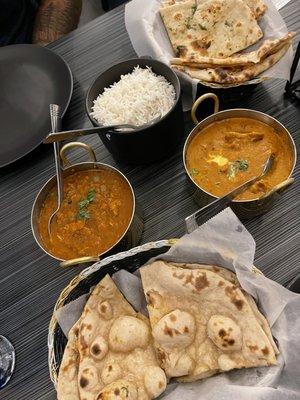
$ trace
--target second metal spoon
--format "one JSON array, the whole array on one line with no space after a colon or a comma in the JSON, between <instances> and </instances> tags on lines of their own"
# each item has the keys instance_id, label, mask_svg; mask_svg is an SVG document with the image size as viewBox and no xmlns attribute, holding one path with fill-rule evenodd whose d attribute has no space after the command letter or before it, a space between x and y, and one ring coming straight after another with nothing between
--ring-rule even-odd
<instances>
[{"instance_id":1,"label":"second metal spoon","mask_svg":"<svg viewBox=\"0 0 300 400\"><path fill-rule=\"evenodd\" d=\"M48 223L48 233L51 238L51 224L55 215L59 211L63 198L63 183L62 172L61 161L59 151L60 153L60 145L58 142L54 142L53 147L54 145L54 154L56 171L57 183L57 207L50 217ZM59 132L61 125L61 120L60 107L55 104L50 104L50 113L52 132Z\"/></svg>"}]
</instances>

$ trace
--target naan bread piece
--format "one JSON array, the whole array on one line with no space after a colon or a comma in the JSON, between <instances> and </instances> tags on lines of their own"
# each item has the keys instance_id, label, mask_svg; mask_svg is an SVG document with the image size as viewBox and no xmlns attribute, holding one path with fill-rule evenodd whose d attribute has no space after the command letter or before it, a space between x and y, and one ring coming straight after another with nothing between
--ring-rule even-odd
<instances>
[{"instance_id":1,"label":"naan bread piece","mask_svg":"<svg viewBox=\"0 0 300 400\"><path fill-rule=\"evenodd\" d=\"M191 269L161 261L157 261L140 269L143 287L147 300L152 333L162 366L168 377L176 377L183 382L192 381L210 376L216 373L238 368L246 368L259 366L276 365L276 355L278 350L262 326L248 301L240 287L226 279L227 274L221 268L217 271L207 268L197 268L193 265Z\"/></svg>"},{"instance_id":2,"label":"naan bread piece","mask_svg":"<svg viewBox=\"0 0 300 400\"><path fill-rule=\"evenodd\" d=\"M236 54L226 58L216 58L199 56L195 53L188 58L175 58L171 60L171 65L180 65L189 66L193 68L212 68L220 66L221 67L230 67L235 68L241 66L249 66L258 63L264 59L269 55L274 54L287 44L291 42L296 33L294 32L290 32L281 38L271 39L265 40L257 50L248 53Z\"/></svg>"},{"instance_id":3,"label":"naan bread piece","mask_svg":"<svg viewBox=\"0 0 300 400\"><path fill-rule=\"evenodd\" d=\"M176 55L180 57L189 57L193 54L210 57L224 58L242 50L255 43L263 36L263 34L253 14L247 5L241 0L207 0L196 7L195 1L191 1L179 3L161 8L160 12Z\"/></svg>"},{"instance_id":4,"label":"naan bread piece","mask_svg":"<svg viewBox=\"0 0 300 400\"><path fill-rule=\"evenodd\" d=\"M255 316L258 322L268 337L269 340L272 345L273 348L276 355L278 355L279 351L277 346L273 338L270 327L267 320L266 319L263 315L258 309L256 304L252 296L245 292L243 292Z\"/></svg>"},{"instance_id":5,"label":"naan bread piece","mask_svg":"<svg viewBox=\"0 0 300 400\"><path fill-rule=\"evenodd\" d=\"M259 323L271 342L273 347L276 354L279 354L279 351L275 343L268 323L265 317L260 313L254 300L251 295L250 295L242 289L240 284L235 273L227 269L220 267L201 264L192 264L176 263L172 263L173 266L182 268L191 269L197 269L202 268L200 269L212 271L231 283L241 289L249 304L255 316L258 323Z\"/></svg>"},{"instance_id":6,"label":"naan bread piece","mask_svg":"<svg viewBox=\"0 0 300 400\"><path fill-rule=\"evenodd\" d=\"M68 336L68 340L60 367L59 371L57 387L57 396L58 400L80 400L78 386L78 376L79 356L77 344L78 339L79 325L78 321L71 329Z\"/></svg>"},{"instance_id":7,"label":"naan bread piece","mask_svg":"<svg viewBox=\"0 0 300 400\"><path fill-rule=\"evenodd\" d=\"M244 49L257 42L263 35L263 34L253 14L247 5L241 0L206 0L203 4L199 5L193 16L192 25L193 29L197 31L199 36L196 41L191 42L191 49L195 50L198 54L221 58L229 56Z\"/></svg>"},{"instance_id":8,"label":"naan bread piece","mask_svg":"<svg viewBox=\"0 0 300 400\"><path fill-rule=\"evenodd\" d=\"M243 0L251 10L255 16L256 19L260 18L265 12L267 9L267 7L265 3L261 0Z\"/></svg>"},{"instance_id":9,"label":"naan bread piece","mask_svg":"<svg viewBox=\"0 0 300 400\"><path fill-rule=\"evenodd\" d=\"M79 363L78 384L81 400L126 400L149 400L157 397L166 389L166 376L164 372L159 366L153 345L153 341L150 330L149 320L141 314L137 313L125 299L108 274L95 288L87 302L82 315L79 330L78 344L80 359Z\"/></svg>"},{"instance_id":10,"label":"naan bread piece","mask_svg":"<svg viewBox=\"0 0 300 400\"><path fill-rule=\"evenodd\" d=\"M261 17L264 13L266 11L267 7L262 0L243 0L245 3L251 10L255 16L257 18ZM180 3L184 3L188 1L186 0L163 0L161 4L161 8L168 6ZM197 6L202 4L207 0L196 0L196 4Z\"/></svg>"},{"instance_id":11,"label":"naan bread piece","mask_svg":"<svg viewBox=\"0 0 300 400\"><path fill-rule=\"evenodd\" d=\"M189 29L192 18L196 9L196 0L188 0L183 2L177 3L170 5L166 5L160 9L160 13L168 34L171 43L173 47L176 54L178 53L181 46L186 45L192 40L196 39L195 32L191 29Z\"/></svg>"},{"instance_id":12,"label":"naan bread piece","mask_svg":"<svg viewBox=\"0 0 300 400\"><path fill-rule=\"evenodd\" d=\"M160 9L161 8L169 6L176 4L185 3L189 1L190 0L162 0ZM194 2L196 5L196 0Z\"/></svg>"},{"instance_id":13,"label":"naan bread piece","mask_svg":"<svg viewBox=\"0 0 300 400\"><path fill-rule=\"evenodd\" d=\"M265 58L262 62L241 68L237 69L227 68L208 68L204 69L194 68L183 66L173 66L173 68L178 70L187 74L191 77L199 80L208 82L224 84L240 84L247 81L253 79L263 72L268 69L280 60L288 50L290 43L288 43L275 53L270 55Z\"/></svg>"},{"instance_id":14,"label":"naan bread piece","mask_svg":"<svg viewBox=\"0 0 300 400\"><path fill-rule=\"evenodd\" d=\"M241 287L237 278L236 274L229 270L221 267L208 265L204 264L200 264L182 263L178 263L172 262L171 265L177 267L190 270L193 269L197 269L202 268L200 269L211 271L216 273L226 280L235 285L239 287Z\"/></svg>"}]
</instances>

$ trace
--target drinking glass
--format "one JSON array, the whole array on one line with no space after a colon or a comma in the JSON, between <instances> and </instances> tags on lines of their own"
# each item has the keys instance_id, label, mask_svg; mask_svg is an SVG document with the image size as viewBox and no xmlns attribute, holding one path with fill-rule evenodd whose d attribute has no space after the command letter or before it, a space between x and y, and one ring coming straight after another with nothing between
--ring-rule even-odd
<instances>
[{"instance_id":1,"label":"drinking glass","mask_svg":"<svg viewBox=\"0 0 300 400\"><path fill-rule=\"evenodd\" d=\"M0 336L0 389L4 387L7 384L11 377L13 373L15 365L15 351L13 346L9 340L5 337L1 335Z\"/></svg>"}]
</instances>

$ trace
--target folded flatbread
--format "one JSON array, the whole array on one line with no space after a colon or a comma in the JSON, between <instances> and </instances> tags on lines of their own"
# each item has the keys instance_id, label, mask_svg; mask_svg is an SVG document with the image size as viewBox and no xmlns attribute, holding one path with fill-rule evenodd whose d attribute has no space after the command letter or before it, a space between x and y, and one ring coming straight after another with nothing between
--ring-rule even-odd
<instances>
[{"instance_id":1,"label":"folded flatbread","mask_svg":"<svg viewBox=\"0 0 300 400\"><path fill-rule=\"evenodd\" d=\"M267 7L262 0L243 0L248 6L254 14L256 18L257 18L261 17L264 13L266 11ZM164 7L176 4L181 3L187 2L187 0L163 0L161 6ZM196 0L196 4L199 5L203 3L207 0Z\"/></svg>"},{"instance_id":2,"label":"folded flatbread","mask_svg":"<svg viewBox=\"0 0 300 400\"><path fill-rule=\"evenodd\" d=\"M224 67L207 68L203 69L177 65L172 67L178 70L187 74L191 77L199 80L208 82L226 84L240 84L256 77L261 73L268 69L280 60L288 50L290 43L288 43L275 53L268 56L262 61L258 63L243 67L237 68L222 68Z\"/></svg>"},{"instance_id":3,"label":"folded flatbread","mask_svg":"<svg viewBox=\"0 0 300 400\"><path fill-rule=\"evenodd\" d=\"M251 10L257 19L261 17L265 12L267 10L267 6L265 4L262 0L244 0L244 1L248 6Z\"/></svg>"},{"instance_id":4,"label":"folded flatbread","mask_svg":"<svg viewBox=\"0 0 300 400\"><path fill-rule=\"evenodd\" d=\"M257 309L256 304L245 295L232 273L221 268L198 265L179 265L159 261L155 262L140 269L142 282L147 301L152 332L160 361L168 377L176 377L181 381L192 381L237 368L246 368L260 366L275 365L278 350L274 342L267 322Z\"/></svg>"},{"instance_id":5,"label":"folded flatbread","mask_svg":"<svg viewBox=\"0 0 300 400\"><path fill-rule=\"evenodd\" d=\"M77 343L78 339L79 325L78 321L71 329L68 336L68 342L65 349L62 361L60 367L58 378L57 389L57 394L58 400L80 400L78 386L77 382L78 378L79 355Z\"/></svg>"},{"instance_id":6,"label":"folded flatbread","mask_svg":"<svg viewBox=\"0 0 300 400\"><path fill-rule=\"evenodd\" d=\"M209 57L224 58L242 50L255 43L263 36L263 34L251 10L243 0L206 0L197 6L195 0L189 0L184 2L176 3L172 5L161 7L160 12L176 55L180 57L188 57L192 54Z\"/></svg>"},{"instance_id":7,"label":"folded flatbread","mask_svg":"<svg viewBox=\"0 0 300 400\"><path fill-rule=\"evenodd\" d=\"M236 54L226 58L215 58L211 57L199 56L195 53L189 57L175 58L171 60L171 65L179 65L188 66L194 68L212 68L220 66L221 67L229 67L233 68L241 66L248 66L252 64L256 64L260 62L270 55L275 53L287 44L291 42L296 33L295 32L291 32L280 38L272 39L268 39L263 42L257 50L251 52L247 52L240 54Z\"/></svg>"},{"instance_id":8,"label":"folded flatbread","mask_svg":"<svg viewBox=\"0 0 300 400\"><path fill-rule=\"evenodd\" d=\"M163 370L159 367L154 348L148 319L135 311L122 295L108 274L95 288L87 302L80 320L78 338L79 361L78 386L81 400L136 400L141 399L146 400L156 398L166 389L166 376Z\"/></svg>"}]
</instances>

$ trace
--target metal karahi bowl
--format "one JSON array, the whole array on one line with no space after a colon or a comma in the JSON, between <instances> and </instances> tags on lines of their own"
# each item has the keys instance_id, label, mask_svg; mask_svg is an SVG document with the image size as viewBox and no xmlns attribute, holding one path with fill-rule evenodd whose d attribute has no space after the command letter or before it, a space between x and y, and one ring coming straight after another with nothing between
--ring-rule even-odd
<instances>
[{"instance_id":1,"label":"metal karahi bowl","mask_svg":"<svg viewBox=\"0 0 300 400\"><path fill-rule=\"evenodd\" d=\"M33 235L38 245L46 254L59 261L62 267L69 267L81 264L85 264L98 261L105 255L109 255L121 251L126 250L138 244L141 238L143 227L142 213L138 208L136 204L135 195L132 186L126 177L117 169L107 164L97 162L95 154L92 148L84 143L76 142L71 142L62 147L60 154L63 161L66 162L65 152L71 148L78 147L83 148L89 152L91 158L91 162L85 162L71 165L63 170L63 177L66 177L78 171L91 170L111 170L119 174L129 187L132 194L132 200L133 204L131 217L127 227L123 234L115 244L96 257L84 257L67 260L59 258L49 252L45 247L41 238L38 226L38 220L41 209L49 192L56 186L56 176L51 177L42 188L37 195L33 204L31 215L31 227Z\"/></svg>"},{"instance_id":2,"label":"metal karahi bowl","mask_svg":"<svg viewBox=\"0 0 300 400\"><path fill-rule=\"evenodd\" d=\"M282 192L292 184L294 180L292 176L296 164L297 154L295 143L289 131L276 119L264 113L255 110L239 108L219 111L219 99L214 93L208 93L199 97L195 102L192 108L191 114L193 120L196 125L187 138L183 150L183 162L185 170L194 192L193 197L199 206L202 207L219 198L205 190L194 181L188 171L186 160L187 150L193 138L200 133L207 126L214 122L229 118L242 117L246 117L260 121L274 128L278 133L287 136L293 158L293 165L288 179L274 187L263 197L250 200L234 200L230 206L237 214L240 218L251 218L262 214L266 212L271 208ZM206 118L199 122L196 116L197 109L202 102L207 99L214 99L214 113Z\"/></svg>"}]
</instances>

